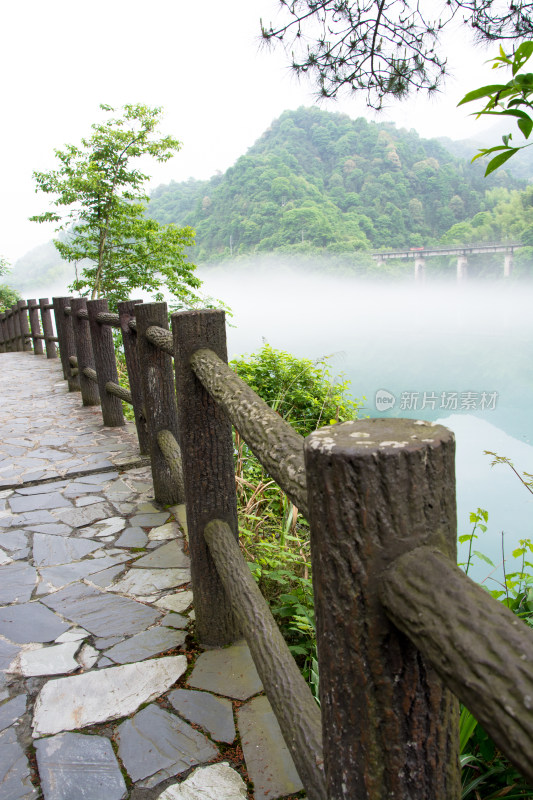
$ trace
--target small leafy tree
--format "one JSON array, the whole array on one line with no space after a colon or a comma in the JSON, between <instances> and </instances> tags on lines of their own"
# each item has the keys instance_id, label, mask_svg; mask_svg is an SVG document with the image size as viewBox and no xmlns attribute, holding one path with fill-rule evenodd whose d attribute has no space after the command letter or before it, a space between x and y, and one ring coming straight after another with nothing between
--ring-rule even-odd
<instances>
[{"instance_id":1,"label":"small leafy tree","mask_svg":"<svg viewBox=\"0 0 533 800\"><path fill-rule=\"evenodd\" d=\"M0 283L0 312L2 312L9 308L19 300L21 299L20 294L14 289L6 284ZM8 273L10 268L7 260L0 256L0 277L2 277Z\"/></svg>"},{"instance_id":2,"label":"small leafy tree","mask_svg":"<svg viewBox=\"0 0 533 800\"><path fill-rule=\"evenodd\" d=\"M533 129L533 73L523 73L519 72L533 54L533 41L528 41L523 43L512 53L507 55L500 45L500 56L492 59L494 69L510 67L512 72L512 79L504 84L491 84L469 92L458 105L486 99L486 105L476 113L478 119L481 115L494 115L508 117L516 120L519 130L527 141ZM489 174L500 167L520 150L532 143L515 146L511 142L514 134L510 133L502 137L502 144L480 150L472 160L497 153L489 162L486 168L485 175Z\"/></svg>"},{"instance_id":3,"label":"small leafy tree","mask_svg":"<svg viewBox=\"0 0 533 800\"><path fill-rule=\"evenodd\" d=\"M181 146L172 136L157 136L162 108L137 104L123 106L121 116L108 118L105 122L92 125L92 136L81 139L81 146L68 145L62 150L54 151L60 166L49 172L33 172L37 190L56 197L50 203L57 209L31 217L32 222L60 222L57 231L63 234L54 243L64 259L82 266L71 288L75 291L97 297L104 295L113 301L125 299L134 289L157 292L155 299L162 299L159 290L165 287L183 305L199 302L194 290L202 284L194 274L195 267L188 260L183 248L194 244L194 232L190 227L180 228L173 224L161 225L145 216L145 206L148 199L144 186L149 177L139 170L138 160L149 155L158 162L167 162ZM103 111L113 115L115 109L107 105L100 105Z\"/></svg>"}]
</instances>

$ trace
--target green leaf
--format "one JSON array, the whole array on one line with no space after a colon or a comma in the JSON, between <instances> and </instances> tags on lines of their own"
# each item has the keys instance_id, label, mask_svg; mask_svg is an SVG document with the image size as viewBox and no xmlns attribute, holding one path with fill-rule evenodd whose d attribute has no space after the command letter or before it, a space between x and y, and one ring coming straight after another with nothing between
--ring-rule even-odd
<instances>
[{"instance_id":1,"label":"green leaf","mask_svg":"<svg viewBox=\"0 0 533 800\"><path fill-rule=\"evenodd\" d=\"M487 563L491 566L493 567L495 566L491 559L487 556L481 552L476 550L475 552L474 550L474 555L478 557L478 558Z\"/></svg>"},{"instance_id":2,"label":"green leaf","mask_svg":"<svg viewBox=\"0 0 533 800\"><path fill-rule=\"evenodd\" d=\"M485 176L487 176L493 172L502 165L517 152L518 152L519 148L510 148L507 152L501 153L489 162L485 172Z\"/></svg>"},{"instance_id":3,"label":"green leaf","mask_svg":"<svg viewBox=\"0 0 533 800\"><path fill-rule=\"evenodd\" d=\"M494 84L481 87L466 94L462 100L458 104L458 106L477 100L483 97L492 95L506 88L504 84Z\"/></svg>"}]
</instances>

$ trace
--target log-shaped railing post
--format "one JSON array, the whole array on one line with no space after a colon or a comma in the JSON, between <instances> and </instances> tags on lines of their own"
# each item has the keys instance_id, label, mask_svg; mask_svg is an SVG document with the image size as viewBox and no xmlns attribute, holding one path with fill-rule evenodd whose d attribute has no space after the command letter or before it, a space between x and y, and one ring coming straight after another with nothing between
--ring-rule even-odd
<instances>
[{"instance_id":1,"label":"log-shaped railing post","mask_svg":"<svg viewBox=\"0 0 533 800\"><path fill-rule=\"evenodd\" d=\"M57 349L54 341L50 340L54 337L54 330L52 321L51 310L48 306L51 304L48 298L39 298L39 305L41 312L41 319L46 351L47 359L57 358Z\"/></svg>"},{"instance_id":2,"label":"log-shaped railing post","mask_svg":"<svg viewBox=\"0 0 533 800\"><path fill-rule=\"evenodd\" d=\"M61 361L65 380L67 380L69 392L80 390L79 375L72 375L72 367L69 358L76 355L74 336L72 324L70 317L65 312L65 308L70 307L72 297L54 297L53 300L54 313Z\"/></svg>"},{"instance_id":3,"label":"log-shaped railing post","mask_svg":"<svg viewBox=\"0 0 533 800\"><path fill-rule=\"evenodd\" d=\"M0 312L0 353L7 352L7 332L6 317L5 312Z\"/></svg>"},{"instance_id":4,"label":"log-shaped railing post","mask_svg":"<svg viewBox=\"0 0 533 800\"><path fill-rule=\"evenodd\" d=\"M11 306L12 317L14 330L14 350L18 352L23 351L23 341L21 328L20 321L20 316L19 312L18 303L16 303Z\"/></svg>"},{"instance_id":5,"label":"log-shaped railing post","mask_svg":"<svg viewBox=\"0 0 533 800\"><path fill-rule=\"evenodd\" d=\"M71 318L73 329L76 348L78 372L83 405L86 406L94 406L100 404L100 398L97 384L86 376L83 371L86 368L95 369L95 364L92 346L90 328L88 317L82 317L78 316L78 311L84 311L87 315L87 302L86 298L71 298Z\"/></svg>"},{"instance_id":6,"label":"log-shaped railing post","mask_svg":"<svg viewBox=\"0 0 533 800\"><path fill-rule=\"evenodd\" d=\"M143 399L141 373L137 344L137 332L130 327L130 321L135 319L135 307L143 302L141 300L129 300L117 304L123 343L125 359L127 368L138 440L141 454L148 454L150 450L150 440L148 432Z\"/></svg>"},{"instance_id":7,"label":"log-shaped railing post","mask_svg":"<svg viewBox=\"0 0 533 800\"><path fill-rule=\"evenodd\" d=\"M181 487L175 481L171 470L158 443L158 433L164 430L170 431L178 439L178 419L172 362L172 357L147 339L145 334L150 327L154 326L168 330L168 315L166 303L147 303L136 305L135 310L138 355L140 366L142 394L149 441L149 449L155 498L162 503L181 503L184 499L180 491Z\"/></svg>"},{"instance_id":8,"label":"log-shaped railing post","mask_svg":"<svg viewBox=\"0 0 533 800\"><path fill-rule=\"evenodd\" d=\"M223 646L235 640L239 634L238 626L205 540L204 529L208 522L217 518L227 523L237 540L238 533L232 431L230 422L196 377L190 365L190 357L198 348L209 348L227 363L227 354L224 311L216 310L178 312L172 315L172 326L174 341L176 382L179 414L179 440L182 456L191 561L192 585L196 618L196 631L199 641L204 645Z\"/></svg>"},{"instance_id":9,"label":"log-shaped railing post","mask_svg":"<svg viewBox=\"0 0 533 800\"><path fill-rule=\"evenodd\" d=\"M441 426L407 419L376 419L351 422L322 429L307 437L305 447L322 716L324 757L329 800L383 800L391 797L400 800L459 800L461 789L458 751L459 717L457 700L444 686L436 672L405 635L391 623L379 598L380 576L396 557L425 543L434 546L455 562L456 522L453 433Z\"/></svg>"},{"instance_id":10,"label":"log-shaped railing post","mask_svg":"<svg viewBox=\"0 0 533 800\"><path fill-rule=\"evenodd\" d=\"M111 328L98 322L96 317L99 312L108 312L108 301L102 298L86 302L88 312L92 344L92 348L97 376L103 420L105 426L116 427L124 425L124 419L121 399L107 392L106 387L107 382L119 383L118 377L113 336Z\"/></svg>"},{"instance_id":11,"label":"log-shaped railing post","mask_svg":"<svg viewBox=\"0 0 533 800\"><path fill-rule=\"evenodd\" d=\"M42 355L44 351L43 347L43 343L40 325L39 314L39 305L36 299L28 299L27 303L29 312L29 318L34 354L37 355Z\"/></svg>"},{"instance_id":12,"label":"log-shaped railing post","mask_svg":"<svg viewBox=\"0 0 533 800\"><path fill-rule=\"evenodd\" d=\"M22 350L28 352L33 351L32 343L30 336L30 329L28 321L28 316L27 312L28 306L25 300L19 300L17 303L21 334Z\"/></svg>"},{"instance_id":13,"label":"log-shaped railing post","mask_svg":"<svg viewBox=\"0 0 533 800\"><path fill-rule=\"evenodd\" d=\"M7 319L8 341L8 348L11 353L17 351L17 343L15 327L15 319L13 310L13 306L6 311Z\"/></svg>"}]
</instances>

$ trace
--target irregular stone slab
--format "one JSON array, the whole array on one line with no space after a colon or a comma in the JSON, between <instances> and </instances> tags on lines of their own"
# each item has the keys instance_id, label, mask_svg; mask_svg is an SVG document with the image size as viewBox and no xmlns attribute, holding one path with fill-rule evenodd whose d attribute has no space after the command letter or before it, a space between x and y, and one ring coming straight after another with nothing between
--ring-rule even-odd
<instances>
[{"instance_id":1,"label":"irregular stone slab","mask_svg":"<svg viewBox=\"0 0 533 800\"><path fill-rule=\"evenodd\" d=\"M89 800L122 800L127 794L126 786L110 741L106 737L73 733L63 733L56 736L36 741L35 746L41 786L46 800L71 800L77 798Z\"/></svg>"},{"instance_id":2,"label":"irregular stone slab","mask_svg":"<svg viewBox=\"0 0 533 800\"><path fill-rule=\"evenodd\" d=\"M21 674L27 677L33 676L65 674L78 670L79 665L74 656L80 646L80 642L67 642L57 645L31 650L23 650L15 658L10 667L9 672Z\"/></svg>"},{"instance_id":3,"label":"irregular stone slab","mask_svg":"<svg viewBox=\"0 0 533 800\"><path fill-rule=\"evenodd\" d=\"M48 681L41 690L35 704L33 721L34 737L79 728L132 714L140 705L151 701L171 687L187 669L186 656L170 656L134 664L129 664Z\"/></svg>"},{"instance_id":4,"label":"irregular stone slab","mask_svg":"<svg viewBox=\"0 0 533 800\"><path fill-rule=\"evenodd\" d=\"M100 503L80 508L60 509L54 512L54 516L62 522L75 527L81 527L92 524L94 522L110 517L113 512L112 508L106 503Z\"/></svg>"},{"instance_id":5,"label":"irregular stone slab","mask_svg":"<svg viewBox=\"0 0 533 800\"><path fill-rule=\"evenodd\" d=\"M88 495L76 499L75 502L76 507L81 507L101 502L102 498L98 495Z\"/></svg>"},{"instance_id":6,"label":"irregular stone slab","mask_svg":"<svg viewBox=\"0 0 533 800\"><path fill-rule=\"evenodd\" d=\"M167 627L157 627L135 635L107 650L105 655L116 663L123 664L143 660L181 645L184 643L186 635L184 631L173 630Z\"/></svg>"},{"instance_id":7,"label":"irregular stone slab","mask_svg":"<svg viewBox=\"0 0 533 800\"><path fill-rule=\"evenodd\" d=\"M117 561L123 561L130 557L122 553L120 557L108 556L101 558L87 559L83 561L54 567L46 567L39 570L42 581L44 581L50 589L59 589L83 578L89 578L91 582L98 583L92 580L92 576L96 574L102 574L115 565ZM123 570L121 566L116 572L114 572L108 581L104 580L104 585L108 585L114 575Z\"/></svg>"},{"instance_id":8,"label":"irregular stone slab","mask_svg":"<svg viewBox=\"0 0 533 800\"><path fill-rule=\"evenodd\" d=\"M159 547L149 554L138 559L133 566L136 568L142 567L159 568L177 568L188 569L190 566L190 559L183 551L182 544L175 541L171 541L166 544Z\"/></svg>"},{"instance_id":9,"label":"irregular stone slab","mask_svg":"<svg viewBox=\"0 0 533 800\"><path fill-rule=\"evenodd\" d=\"M172 521L168 523L152 529L148 535L150 541L161 541L173 539L177 537L181 537L181 533L176 522Z\"/></svg>"},{"instance_id":10,"label":"irregular stone slab","mask_svg":"<svg viewBox=\"0 0 533 800\"><path fill-rule=\"evenodd\" d=\"M180 629L186 628L189 623L189 618L177 613L168 613L163 619L161 623L164 626Z\"/></svg>"},{"instance_id":11,"label":"irregular stone slab","mask_svg":"<svg viewBox=\"0 0 533 800\"><path fill-rule=\"evenodd\" d=\"M210 733L215 740L230 743L234 741L236 733L234 724L232 704L229 700L216 697L210 693L179 689L173 691L168 695L168 699L176 710L189 721L199 725Z\"/></svg>"},{"instance_id":12,"label":"irregular stone slab","mask_svg":"<svg viewBox=\"0 0 533 800\"><path fill-rule=\"evenodd\" d=\"M13 563L2 567L2 579L0 582L0 603L20 603L29 600L34 589L37 579L37 573L34 567L25 563Z\"/></svg>"},{"instance_id":13,"label":"irregular stone slab","mask_svg":"<svg viewBox=\"0 0 533 800\"><path fill-rule=\"evenodd\" d=\"M201 800L240 800L245 800L248 796L247 788L239 774L229 766L227 762L223 762L194 770L188 778L180 784L176 784L167 788L156 800Z\"/></svg>"},{"instance_id":14,"label":"irregular stone slab","mask_svg":"<svg viewBox=\"0 0 533 800\"><path fill-rule=\"evenodd\" d=\"M26 536L22 531L17 530L15 531L7 531L0 534L0 545L10 551L17 550L25 547L27 543Z\"/></svg>"},{"instance_id":15,"label":"irregular stone slab","mask_svg":"<svg viewBox=\"0 0 533 800\"><path fill-rule=\"evenodd\" d=\"M0 706L0 731L2 731L23 715L26 709L26 703L27 697L25 694L21 694L10 700L9 700Z\"/></svg>"},{"instance_id":16,"label":"irregular stone slab","mask_svg":"<svg viewBox=\"0 0 533 800\"><path fill-rule=\"evenodd\" d=\"M130 777L136 782L151 777L151 780L142 784L152 786L165 779L180 773L199 763L208 761L218 756L218 751L205 736L174 715L153 704L143 709L118 727L119 755Z\"/></svg>"},{"instance_id":17,"label":"irregular stone slab","mask_svg":"<svg viewBox=\"0 0 533 800\"><path fill-rule=\"evenodd\" d=\"M166 522L170 515L166 512L160 512L156 513L137 514L130 519L131 526L149 527L159 526Z\"/></svg>"},{"instance_id":18,"label":"irregular stone slab","mask_svg":"<svg viewBox=\"0 0 533 800\"><path fill-rule=\"evenodd\" d=\"M99 651L94 648L85 642L76 656L77 663L85 670L90 669L97 661L100 655Z\"/></svg>"},{"instance_id":19,"label":"irregular stone slab","mask_svg":"<svg viewBox=\"0 0 533 800\"><path fill-rule=\"evenodd\" d=\"M154 504L149 502L145 502L137 506L137 513L154 514L161 513L159 508L157 508Z\"/></svg>"},{"instance_id":20,"label":"irregular stone slab","mask_svg":"<svg viewBox=\"0 0 533 800\"><path fill-rule=\"evenodd\" d=\"M90 575L90 582L98 586L105 587L109 586L117 576L124 571L124 565L117 566L114 566Z\"/></svg>"},{"instance_id":21,"label":"irregular stone slab","mask_svg":"<svg viewBox=\"0 0 533 800\"><path fill-rule=\"evenodd\" d=\"M166 595L155 602L154 605L160 608L165 609L179 613L185 611L193 603L193 593L189 589L184 591L173 594Z\"/></svg>"},{"instance_id":22,"label":"irregular stone slab","mask_svg":"<svg viewBox=\"0 0 533 800\"><path fill-rule=\"evenodd\" d=\"M157 611L133 600L110 594L82 584L77 584L65 588L42 600L46 605L98 636L109 636L118 635L123 636L124 631L133 634L145 629L152 625L159 619L160 615Z\"/></svg>"},{"instance_id":23,"label":"irregular stone slab","mask_svg":"<svg viewBox=\"0 0 533 800\"><path fill-rule=\"evenodd\" d=\"M55 523L51 523L33 526L28 527L28 530L40 533L45 533L63 536L67 536L71 534L72 528L66 524L53 522Z\"/></svg>"},{"instance_id":24,"label":"irregular stone slab","mask_svg":"<svg viewBox=\"0 0 533 800\"><path fill-rule=\"evenodd\" d=\"M264 695L253 699L237 710L238 726L241 736L241 742L249 776L254 785L254 800L266 800L299 792L303 787L290 754L285 744L277 721L268 700Z\"/></svg>"},{"instance_id":25,"label":"irregular stone slab","mask_svg":"<svg viewBox=\"0 0 533 800\"><path fill-rule=\"evenodd\" d=\"M16 495L22 495L45 494L63 487L67 485L67 480L60 481L29 487L20 488L16 489Z\"/></svg>"},{"instance_id":26,"label":"irregular stone slab","mask_svg":"<svg viewBox=\"0 0 533 800\"><path fill-rule=\"evenodd\" d=\"M28 761L22 749L17 741L15 732L11 727L0 734L0 797L4 800L29 800L38 796L38 791L32 786Z\"/></svg>"},{"instance_id":27,"label":"irregular stone slab","mask_svg":"<svg viewBox=\"0 0 533 800\"><path fill-rule=\"evenodd\" d=\"M101 474L95 473L91 475L86 475L74 481L73 480L73 484L84 483L93 485L92 491L94 491L94 485L98 485L110 482L118 477L120 473L113 471L109 471L104 474L100 473Z\"/></svg>"},{"instance_id":28,"label":"irregular stone slab","mask_svg":"<svg viewBox=\"0 0 533 800\"><path fill-rule=\"evenodd\" d=\"M13 559L11 557L7 555L6 551L5 551L0 548L0 566L4 566L8 564L12 563Z\"/></svg>"},{"instance_id":29,"label":"irregular stone slab","mask_svg":"<svg viewBox=\"0 0 533 800\"><path fill-rule=\"evenodd\" d=\"M100 547L100 543L86 539L65 538L50 534L43 534L36 533L33 538L33 557L35 566L49 566L68 563L79 560Z\"/></svg>"},{"instance_id":30,"label":"irregular stone slab","mask_svg":"<svg viewBox=\"0 0 533 800\"><path fill-rule=\"evenodd\" d=\"M130 569L124 578L123 578L112 586L112 591L136 597L139 596L148 596L166 589L173 588L184 584L190 582L190 571L185 569Z\"/></svg>"},{"instance_id":31,"label":"irregular stone slab","mask_svg":"<svg viewBox=\"0 0 533 800\"><path fill-rule=\"evenodd\" d=\"M89 636L89 632L81 628L76 627L70 629L56 638L55 642L60 643L72 641L79 641Z\"/></svg>"},{"instance_id":32,"label":"irregular stone slab","mask_svg":"<svg viewBox=\"0 0 533 800\"><path fill-rule=\"evenodd\" d=\"M147 534L139 527L130 527L125 530L116 542L116 546L121 547L144 547L148 539Z\"/></svg>"},{"instance_id":33,"label":"irregular stone slab","mask_svg":"<svg viewBox=\"0 0 533 800\"><path fill-rule=\"evenodd\" d=\"M0 634L11 640L20 644L34 642L41 643L54 641L59 635L67 630L69 626L58 618L54 613L37 601L0 608Z\"/></svg>"},{"instance_id":34,"label":"irregular stone slab","mask_svg":"<svg viewBox=\"0 0 533 800\"><path fill-rule=\"evenodd\" d=\"M36 510L38 511L28 512L20 515L18 524L23 525L26 527L31 526L45 524L55 523L56 521L55 517L47 510Z\"/></svg>"},{"instance_id":35,"label":"irregular stone slab","mask_svg":"<svg viewBox=\"0 0 533 800\"><path fill-rule=\"evenodd\" d=\"M23 513L43 509L54 509L64 507L72 508L72 504L59 492L52 492L44 494L26 495L28 496L16 495L9 500L9 504L13 513Z\"/></svg>"},{"instance_id":36,"label":"irregular stone slab","mask_svg":"<svg viewBox=\"0 0 533 800\"><path fill-rule=\"evenodd\" d=\"M117 533L123 530L127 523L126 520L121 517L113 517L101 520L96 524L100 530L97 535L98 537L107 536Z\"/></svg>"},{"instance_id":37,"label":"irregular stone slab","mask_svg":"<svg viewBox=\"0 0 533 800\"><path fill-rule=\"evenodd\" d=\"M240 700L245 700L262 691L263 687L257 672L246 643L242 642L226 648L207 651L199 656L189 680L190 686Z\"/></svg>"},{"instance_id":38,"label":"irregular stone slab","mask_svg":"<svg viewBox=\"0 0 533 800\"><path fill-rule=\"evenodd\" d=\"M0 671L7 670L10 664L21 648L3 639L0 639Z\"/></svg>"}]
</instances>

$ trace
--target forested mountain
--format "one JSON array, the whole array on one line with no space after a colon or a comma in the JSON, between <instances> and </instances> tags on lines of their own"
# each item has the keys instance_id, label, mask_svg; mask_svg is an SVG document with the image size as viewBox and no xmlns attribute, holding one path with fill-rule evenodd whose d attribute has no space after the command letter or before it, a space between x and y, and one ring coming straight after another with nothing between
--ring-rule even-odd
<instances>
[{"instance_id":1,"label":"forested mountain","mask_svg":"<svg viewBox=\"0 0 533 800\"><path fill-rule=\"evenodd\" d=\"M309 107L283 113L248 151L223 175L219 174L206 181L191 181L160 186L152 194L147 213L160 222L192 225L197 231L194 261L252 252L297 251L351 252L386 247L414 247L435 243L453 225L488 209L485 191L494 187L521 188L522 184L503 169L486 179L483 165L456 158L437 141L421 139L415 131L399 130L391 123L375 123Z\"/></svg>"}]
</instances>

